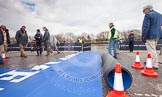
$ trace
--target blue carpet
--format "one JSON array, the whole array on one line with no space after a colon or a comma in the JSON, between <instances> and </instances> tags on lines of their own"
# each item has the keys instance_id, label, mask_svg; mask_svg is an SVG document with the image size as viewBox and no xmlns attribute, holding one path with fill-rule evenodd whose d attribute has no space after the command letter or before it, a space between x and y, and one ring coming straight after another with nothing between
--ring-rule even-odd
<instances>
[{"instance_id":1,"label":"blue carpet","mask_svg":"<svg viewBox=\"0 0 162 97\"><path fill-rule=\"evenodd\" d=\"M57 59L59 60L54 60L50 63L48 64L44 64L45 66L49 66L49 68L42 70L34 70L36 71L30 70L15 70L0 69L0 97L102 97L102 88L101 71L100 62L101 56L100 58L100 53L96 52L85 52L83 53L77 53L72 55L66 56L68 57ZM55 65L54 62L59 62ZM24 80L20 80L18 79L23 79L24 78Z\"/></svg>"}]
</instances>

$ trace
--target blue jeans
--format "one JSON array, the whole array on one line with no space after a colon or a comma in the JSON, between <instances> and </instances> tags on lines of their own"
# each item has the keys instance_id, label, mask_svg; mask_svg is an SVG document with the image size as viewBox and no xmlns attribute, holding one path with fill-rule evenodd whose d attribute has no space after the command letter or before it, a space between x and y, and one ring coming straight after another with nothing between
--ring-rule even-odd
<instances>
[{"instance_id":1,"label":"blue jeans","mask_svg":"<svg viewBox=\"0 0 162 97\"><path fill-rule=\"evenodd\" d=\"M117 47L118 39L111 39L108 45L108 51L111 56L112 54L112 49L113 51L114 57L118 58L117 57Z\"/></svg>"}]
</instances>

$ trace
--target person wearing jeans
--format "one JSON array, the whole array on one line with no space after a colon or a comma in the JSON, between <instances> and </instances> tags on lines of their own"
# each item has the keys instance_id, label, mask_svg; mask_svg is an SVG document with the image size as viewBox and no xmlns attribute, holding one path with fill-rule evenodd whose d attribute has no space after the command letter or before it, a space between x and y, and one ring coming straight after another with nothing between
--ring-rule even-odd
<instances>
[{"instance_id":1,"label":"person wearing jeans","mask_svg":"<svg viewBox=\"0 0 162 97\"><path fill-rule=\"evenodd\" d=\"M109 43L108 51L110 55L112 55L112 51L113 49L114 58L117 58L117 45L118 39L111 39Z\"/></svg>"},{"instance_id":2,"label":"person wearing jeans","mask_svg":"<svg viewBox=\"0 0 162 97\"><path fill-rule=\"evenodd\" d=\"M111 56L112 54L112 49L113 51L114 56L112 57L117 58L117 50L118 36L118 32L116 28L114 27L113 23L109 23L109 26L111 30L109 33L108 38L109 42L108 47L108 51Z\"/></svg>"}]
</instances>

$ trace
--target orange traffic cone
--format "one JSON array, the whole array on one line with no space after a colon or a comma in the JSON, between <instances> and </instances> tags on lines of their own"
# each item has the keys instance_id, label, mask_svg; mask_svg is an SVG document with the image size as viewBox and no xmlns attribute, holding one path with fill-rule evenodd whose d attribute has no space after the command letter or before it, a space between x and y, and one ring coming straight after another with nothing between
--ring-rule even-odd
<instances>
[{"instance_id":1,"label":"orange traffic cone","mask_svg":"<svg viewBox=\"0 0 162 97\"><path fill-rule=\"evenodd\" d=\"M142 74L146 76L154 77L158 77L158 74L155 72L154 71L152 67L152 63L151 54L148 54L146 66L145 70L142 71Z\"/></svg>"},{"instance_id":2,"label":"orange traffic cone","mask_svg":"<svg viewBox=\"0 0 162 97\"><path fill-rule=\"evenodd\" d=\"M143 69L145 67L141 65L140 60L139 52L136 52L136 57L134 65L130 66L133 68L138 69Z\"/></svg>"},{"instance_id":3,"label":"orange traffic cone","mask_svg":"<svg viewBox=\"0 0 162 97\"><path fill-rule=\"evenodd\" d=\"M108 93L106 97L129 97L125 94L124 89L123 82L121 68L119 63L117 63L115 69L115 73L114 82L113 91L112 91L109 93Z\"/></svg>"},{"instance_id":4,"label":"orange traffic cone","mask_svg":"<svg viewBox=\"0 0 162 97\"><path fill-rule=\"evenodd\" d=\"M2 57L4 62L7 62L8 60L6 57L4 50L3 52L2 50L1 55Z\"/></svg>"}]
</instances>

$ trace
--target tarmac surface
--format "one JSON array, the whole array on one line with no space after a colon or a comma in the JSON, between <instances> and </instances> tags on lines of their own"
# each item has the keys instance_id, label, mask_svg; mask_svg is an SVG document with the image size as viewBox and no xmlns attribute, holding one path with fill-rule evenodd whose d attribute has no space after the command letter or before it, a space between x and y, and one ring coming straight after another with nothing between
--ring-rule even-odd
<instances>
[{"instance_id":1,"label":"tarmac surface","mask_svg":"<svg viewBox=\"0 0 162 97\"><path fill-rule=\"evenodd\" d=\"M52 60L64 57L67 55L69 55L74 53L76 52L66 52L66 51L59 54L58 54L55 52L54 52L49 56L45 56L45 53L47 52L42 52L44 53L40 56L36 56L36 52L26 52L28 56L27 57L27 58L20 57L20 56L19 52L13 51L15 52L8 52L7 55L9 61L4 64L0 64L0 68L4 68L15 69L30 69L37 65L39 65L49 62L51 60Z\"/></svg>"},{"instance_id":2,"label":"tarmac surface","mask_svg":"<svg viewBox=\"0 0 162 97\"><path fill-rule=\"evenodd\" d=\"M118 59L117 59L123 67L127 68L132 74L133 78L133 82L130 88L126 90L126 94L130 97L162 97L162 64L160 64L160 66L158 70L154 70L158 73L158 78L154 78L142 76L141 74L141 70L138 70L131 68L131 65L133 65L135 61L135 51L132 53L127 52L129 51L120 51L122 52L118 55ZM27 58L23 58L19 56L19 52L10 52L6 55L9 57L9 61L6 63L2 65L0 65L0 68L19 69L30 69L36 65L41 65L41 64L49 62L51 60L57 59L65 56L70 54L77 53L75 52L62 52L59 54L56 53L56 52L49 56L45 56L45 51L44 54L41 56L36 56L36 52L32 53L30 52L26 52L28 53L28 57ZM109 93L111 89L107 86L104 79L102 80L103 88L103 97L106 97L107 93ZM145 51L139 51L142 65L144 65L143 62L145 62L147 57L147 52ZM103 52L107 52L106 47L105 49L101 49L104 47L99 47L99 50L95 48L92 48L92 51L100 51L102 55ZM162 62L162 55L160 56L159 57L159 62Z\"/></svg>"},{"instance_id":3,"label":"tarmac surface","mask_svg":"<svg viewBox=\"0 0 162 97\"><path fill-rule=\"evenodd\" d=\"M158 78L154 78L143 76L141 75L141 71L143 70L137 70L130 67L134 64L135 60L135 52L133 53L125 52L121 52L119 55L117 60L121 63L122 66L128 69L131 73L133 77L133 81L131 86L130 88L126 90L126 94L130 97L162 97L162 64L160 64L160 66L158 70L156 70L154 71L158 73ZM147 52L146 51L142 52L144 51L140 52L141 64L144 66L143 62L146 62L147 54ZM107 96L106 95L111 89L108 88L105 83L103 79L103 87L104 95L103 97ZM159 61L162 61L162 56L159 56Z\"/></svg>"}]
</instances>

